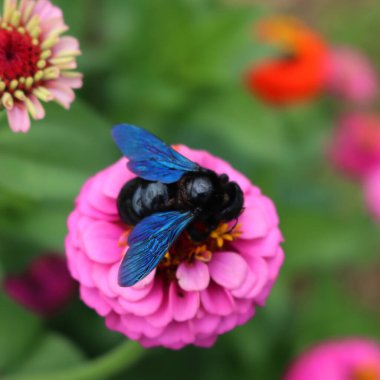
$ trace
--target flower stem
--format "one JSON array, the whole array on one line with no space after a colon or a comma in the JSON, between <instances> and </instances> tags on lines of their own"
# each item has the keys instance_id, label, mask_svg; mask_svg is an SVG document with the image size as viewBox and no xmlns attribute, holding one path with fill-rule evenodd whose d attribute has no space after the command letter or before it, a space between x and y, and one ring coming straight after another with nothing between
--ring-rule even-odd
<instances>
[{"instance_id":1,"label":"flower stem","mask_svg":"<svg viewBox=\"0 0 380 380\"><path fill-rule=\"evenodd\" d=\"M91 380L102 380L110 378L110 376L117 374L131 366L141 358L145 350L135 342L131 341L127 341L115 349L101 357L95 359L75 368L58 371L39 374L27 374L11 375L1 378L4 380Z\"/></svg>"}]
</instances>

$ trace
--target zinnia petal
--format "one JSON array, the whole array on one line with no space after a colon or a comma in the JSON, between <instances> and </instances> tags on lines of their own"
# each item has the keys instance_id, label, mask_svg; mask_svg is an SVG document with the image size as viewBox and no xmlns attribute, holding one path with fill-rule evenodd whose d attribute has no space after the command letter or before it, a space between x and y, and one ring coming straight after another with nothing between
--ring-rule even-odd
<instances>
[{"instance_id":1,"label":"zinnia petal","mask_svg":"<svg viewBox=\"0 0 380 380\"><path fill-rule=\"evenodd\" d=\"M214 255L213 259L209 264L209 268L212 279L218 284L228 289L235 289L239 287L243 282L245 280L248 268L246 263L244 259L239 255L235 253L229 252L221 252Z\"/></svg>"},{"instance_id":2,"label":"zinnia petal","mask_svg":"<svg viewBox=\"0 0 380 380\"><path fill-rule=\"evenodd\" d=\"M12 109L8 110L7 111L8 121L11 129L15 132L27 132L30 128L30 119L28 115L27 110L23 105L19 104L15 104Z\"/></svg>"},{"instance_id":3,"label":"zinnia petal","mask_svg":"<svg viewBox=\"0 0 380 380\"><path fill-rule=\"evenodd\" d=\"M210 280L210 276L208 267L204 262L196 261L190 264L185 263L181 263L178 267L176 274L178 281L179 285L183 290L188 291L200 291L205 289L208 287Z\"/></svg>"}]
</instances>

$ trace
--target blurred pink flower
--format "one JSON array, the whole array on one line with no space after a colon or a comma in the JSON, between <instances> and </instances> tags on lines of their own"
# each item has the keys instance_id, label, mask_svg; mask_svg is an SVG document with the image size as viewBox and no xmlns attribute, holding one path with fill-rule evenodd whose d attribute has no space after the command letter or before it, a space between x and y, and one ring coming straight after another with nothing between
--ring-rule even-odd
<instances>
[{"instance_id":1,"label":"blurred pink flower","mask_svg":"<svg viewBox=\"0 0 380 380\"><path fill-rule=\"evenodd\" d=\"M23 274L5 277L4 286L6 292L10 298L32 311L43 316L48 316L56 312L67 304L73 294L76 285L71 277L64 257L53 254L44 254L33 261Z\"/></svg>"},{"instance_id":2,"label":"blurred pink flower","mask_svg":"<svg viewBox=\"0 0 380 380\"><path fill-rule=\"evenodd\" d=\"M369 102L373 100L377 93L378 89L378 78L375 70L368 58L356 50L346 47L338 47L330 49L327 82L327 89L333 94L347 101L361 103Z\"/></svg>"},{"instance_id":3,"label":"blurred pink flower","mask_svg":"<svg viewBox=\"0 0 380 380\"><path fill-rule=\"evenodd\" d=\"M362 178L372 171L376 167L380 165L380 116L369 114L349 114L344 116L339 120L337 129L335 131L329 146L329 155L335 165L347 174L357 177Z\"/></svg>"},{"instance_id":4,"label":"blurred pink flower","mask_svg":"<svg viewBox=\"0 0 380 380\"><path fill-rule=\"evenodd\" d=\"M59 8L51 4L49 0L4 0L4 7L3 14L0 20L0 108L5 108L11 129L15 132L27 132L30 127L29 115L36 120L42 119L45 115L44 109L40 101L48 102L54 100L67 109L75 98L73 90L82 86L82 74L70 70L76 69L76 57L80 54L79 43L74 37L61 36L68 28L64 22L62 12Z\"/></svg>"},{"instance_id":5,"label":"blurred pink flower","mask_svg":"<svg viewBox=\"0 0 380 380\"><path fill-rule=\"evenodd\" d=\"M373 216L380 222L380 164L379 167L368 175L364 182L364 192L368 207Z\"/></svg>"},{"instance_id":6,"label":"blurred pink flower","mask_svg":"<svg viewBox=\"0 0 380 380\"><path fill-rule=\"evenodd\" d=\"M291 367L283 380L380 380L380 348L379 344L369 340L360 338L337 341L326 342L315 347L300 356Z\"/></svg>"},{"instance_id":7,"label":"blurred pink flower","mask_svg":"<svg viewBox=\"0 0 380 380\"><path fill-rule=\"evenodd\" d=\"M277 277L284 258L280 244L283 239L278 226L278 217L272 202L266 197L242 175L225 162L203 151L196 151L183 146L177 146L180 153L203 166L219 173L226 173L230 179L239 183L245 195L245 209L239 220L239 226L232 231L222 224L203 245L194 246L184 233L173 246L157 268L147 277L132 287L123 288L118 286L118 271L123 255L126 250L128 227L120 222L115 201L123 185L134 176L126 167L126 159L122 159L87 181L77 198L75 210L68 219L69 234L66 239L66 250L71 274L79 281L82 300L106 319L107 328L118 331L146 347L161 346L177 349L189 344L206 347L213 345L218 336L248 321L254 315L256 306L263 306Z\"/></svg>"}]
</instances>

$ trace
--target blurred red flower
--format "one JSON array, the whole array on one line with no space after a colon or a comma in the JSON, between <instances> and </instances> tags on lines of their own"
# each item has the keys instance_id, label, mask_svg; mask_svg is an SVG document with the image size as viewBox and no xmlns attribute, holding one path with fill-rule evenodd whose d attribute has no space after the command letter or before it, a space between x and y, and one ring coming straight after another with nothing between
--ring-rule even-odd
<instances>
[{"instance_id":1,"label":"blurred red flower","mask_svg":"<svg viewBox=\"0 0 380 380\"><path fill-rule=\"evenodd\" d=\"M246 83L250 91L269 103L282 105L306 100L315 96L324 88L327 70L328 49L322 38L316 33L304 25L298 19L287 17L278 17L264 20L258 24L256 31L260 40L279 48L280 54L275 57L267 59L255 64L248 72L246 78Z\"/></svg>"}]
</instances>

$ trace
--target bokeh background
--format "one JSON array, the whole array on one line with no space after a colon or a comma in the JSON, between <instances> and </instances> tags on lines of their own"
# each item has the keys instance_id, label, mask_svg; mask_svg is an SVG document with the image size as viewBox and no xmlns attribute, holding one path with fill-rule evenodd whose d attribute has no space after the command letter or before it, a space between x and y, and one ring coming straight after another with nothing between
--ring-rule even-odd
<instances>
[{"instance_id":1,"label":"bokeh background","mask_svg":"<svg viewBox=\"0 0 380 380\"><path fill-rule=\"evenodd\" d=\"M170 143L184 143L194 148L206 149L232 163L274 200L277 205L285 238L286 262L268 303L248 324L220 337L214 348L208 350L189 347L178 352L155 348L129 371L113 378L165 379L169 377L185 379L280 379L291 359L305 348L323 339L345 336L362 335L380 339L379 319L380 313L380 246L379 227L371 220L365 207L360 187L334 170L325 155L326 143L336 123L338 103L324 95L304 104L281 108L266 105L253 97L244 86L243 73L254 61L272 53L267 47L261 45L253 38L253 27L260 18L284 12L300 17L322 34L329 43L350 45L363 51L380 67L380 8L377 0L323 0L262 2L249 0L126 0L57 0L56 4L62 7L71 34L79 38L83 54L79 59L79 68L84 74L84 86L69 113L54 104L47 106L47 118L34 124L27 135L15 135L9 130L3 114L0 127L0 275L22 272L29 262L45 251L63 252L67 216L73 206L73 201L85 179L116 160L120 156L110 137L110 127L116 122L128 122L143 126ZM124 337L105 328L103 320L80 302L77 293L70 303L54 317L42 318L19 306L2 292L0 296L0 373L32 373L69 368L105 353L123 341Z\"/></svg>"}]
</instances>

